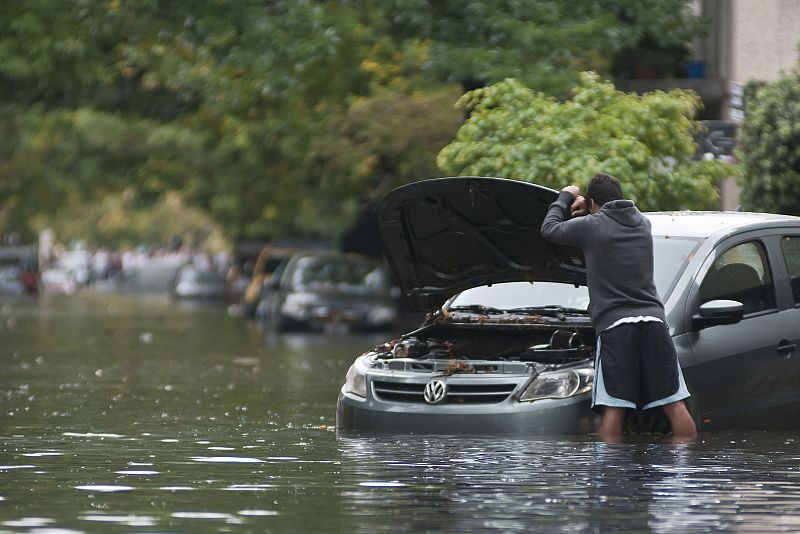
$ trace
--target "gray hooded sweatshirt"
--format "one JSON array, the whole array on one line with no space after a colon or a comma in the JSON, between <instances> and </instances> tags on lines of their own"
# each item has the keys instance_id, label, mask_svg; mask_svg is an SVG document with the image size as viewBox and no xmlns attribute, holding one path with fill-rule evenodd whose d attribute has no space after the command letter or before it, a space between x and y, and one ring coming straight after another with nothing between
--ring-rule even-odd
<instances>
[{"instance_id":1,"label":"gray hooded sweatshirt","mask_svg":"<svg viewBox=\"0 0 800 534\"><path fill-rule=\"evenodd\" d=\"M574 198L570 192L562 191L555 202L551 204L541 229L542 236L551 242L579 247L585 255L590 303L589 310L596 332L601 332L623 317L654 316L666 322L663 305L657 293L653 279L653 246L650 223L630 200L616 200L605 203L597 213L570 219L569 209Z\"/></svg>"}]
</instances>

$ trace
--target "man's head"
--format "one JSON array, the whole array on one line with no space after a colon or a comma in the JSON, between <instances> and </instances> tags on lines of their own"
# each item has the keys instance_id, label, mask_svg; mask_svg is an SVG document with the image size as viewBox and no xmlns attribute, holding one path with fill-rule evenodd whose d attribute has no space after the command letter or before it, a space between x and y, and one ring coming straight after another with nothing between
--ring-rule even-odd
<instances>
[{"instance_id":1,"label":"man's head","mask_svg":"<svg viewBox=\"0 0 800 534\"><path fill-rule=\"evenodd\" d=\"M620 183L616 178L607 174L601 173L594 175L588 184L586 198L588 202L593 200L595 209L599 209L607 202L624 199Z\"/></svg>"}]
</instances>

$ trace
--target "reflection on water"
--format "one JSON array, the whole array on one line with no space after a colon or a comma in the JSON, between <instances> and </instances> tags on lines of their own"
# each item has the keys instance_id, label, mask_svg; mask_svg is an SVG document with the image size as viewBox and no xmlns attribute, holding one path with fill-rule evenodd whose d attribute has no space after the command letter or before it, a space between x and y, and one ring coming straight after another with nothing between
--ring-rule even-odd
<instances>
[{"instance_id":1,"label":"reflection on water","mask_svg":"<svg viewBox=\"0 0 800 534\"><path fill-rule=\"evenodd\" d=\"M598 443L591 436L451 437L445 436L337 437L333 430L336 394L352 358L381 338L297 334L272 338L228 315L224 306L178 307L161 298L88 294L70 299L17 300L0 304L0 531L25 532L238 531L537 531L546 532L623 531L798 531L800 522L800 435L775 433L707 434L694 445L674 445L662 440L636 439L615 446Z\"/></svg>"},{"instance_id":2,"label":"reflection on water","mask_svg":"<svg viewBox=\"0 0 800 534\"><path fill-rule=\"evenodd\" d=\"M597 530L613 531L706 531L713 529L776 531L800 528L800 452L793 437L765 435L750 436L754 443L724 435L707 436L696 445L673 445L666 442L641 441L611 446L591 440L565 440L559 437L518 439L477 439L426 437L400 440L362 439L340 439L344 472L365 482L343 494L346 510L368 510L393 517L393 524L384 525L388 531L400 524L403 530L468 530L476 528L506 531L581 532ZM392 488L380 492L374 488Z\"/></svg>"}]
</instances>

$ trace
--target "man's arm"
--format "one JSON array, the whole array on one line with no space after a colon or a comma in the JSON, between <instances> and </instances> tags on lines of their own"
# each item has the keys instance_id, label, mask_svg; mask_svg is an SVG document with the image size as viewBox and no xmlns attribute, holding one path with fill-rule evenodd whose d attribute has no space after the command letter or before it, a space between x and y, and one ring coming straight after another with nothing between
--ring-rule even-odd
<instances>
[{"instance_id":1,"label":"man's arm","mask_svg":"<svg viewBox=\"0 0 800 534\"><path fill-rule=\"evenodd\" d=\"M550 206L542 224L541 231L542 236L549 241L561 244L579 246L585 236L583 221L578 218L569 219L572 217L578 217L588 213L583 197L579 196L579 188L573 185L565 187L559 194L556 200Z\"/></svg>"}]
</instances>

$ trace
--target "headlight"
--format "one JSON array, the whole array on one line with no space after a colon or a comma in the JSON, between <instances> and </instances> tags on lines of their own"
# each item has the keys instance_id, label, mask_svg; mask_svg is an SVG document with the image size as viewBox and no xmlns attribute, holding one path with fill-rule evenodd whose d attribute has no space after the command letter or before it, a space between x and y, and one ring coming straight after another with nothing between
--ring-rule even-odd
<instances>
[{"instance_id":1,"label":"headlight","mask_svg":"<svg viewBox=\"0 0 800 534\"><path fill-rule=\"evenodd\" d=\"M346 381L343 387L343 392L366 398L366 368L363 356L359 357L351 366L348 371L346 377Z\"/></svg>"},{"instance_id":2,"label":"headlight","mask_svg":"<svg viewBox=\"0 0 800 534\"><path fill-rule=\"evenodd\" d=\"M534 378L520 397L520 401L531 401L548 398L566 398L590 391L593 384L594 370L590 368L575 368L556 371L544 372Z\"/></svg>"}]
</instances>

